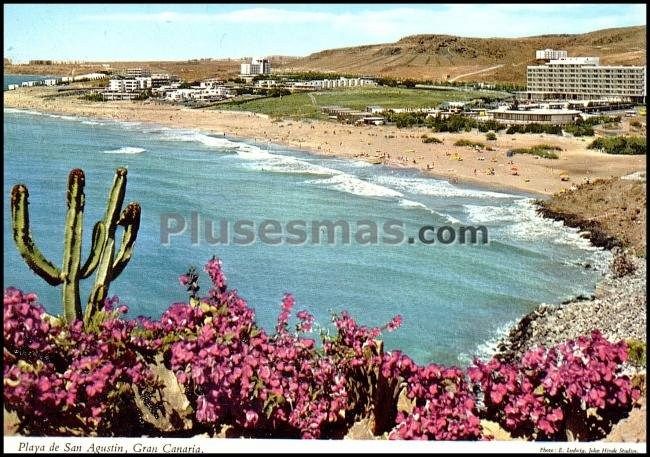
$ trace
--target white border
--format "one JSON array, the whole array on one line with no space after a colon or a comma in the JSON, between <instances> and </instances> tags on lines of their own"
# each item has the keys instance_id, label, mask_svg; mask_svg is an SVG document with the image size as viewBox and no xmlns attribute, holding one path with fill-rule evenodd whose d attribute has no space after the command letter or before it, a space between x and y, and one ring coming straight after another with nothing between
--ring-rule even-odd
<instances>
[{"instance_id":1,"label":"white border","mask_svg":"<svg viewBox=\"0 0 650 457\"><path fill-rule=\"evenodd\" d=\"M197 437L192 438L83 438L4 436L4 452L17 453L167 453L293 453L323 452L334 453L429 453L433 452L458 453L602 453L608 452L619 453L646 453L647 443L562 442L487 441L472 442L466 441L458 441L454 442L369 440L297 440L275 439L226 439Z\"/></svg>"}]
</instances>

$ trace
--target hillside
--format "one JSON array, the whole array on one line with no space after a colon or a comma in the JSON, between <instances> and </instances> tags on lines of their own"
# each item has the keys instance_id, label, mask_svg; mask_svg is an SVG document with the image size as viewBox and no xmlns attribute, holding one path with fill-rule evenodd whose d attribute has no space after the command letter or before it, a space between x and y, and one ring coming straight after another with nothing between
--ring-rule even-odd
<instances>
[{"instance_id":1,"label":"hillside","mask_svg":"<svg viewBox=\"0 0 650 457\"><path fill-rule=\"evenodd\" d=\"M326 50L287 63L280 68L285 71L327 71L362 75L387 76L402 78L429 79L436 81L453 80L465 80L495 82L525 83L526 66L535 62L535 50L547 48L567 50L570 56L599 56L603 64L646 64L646 26L607 29L576 35L549 35L519 38L470 38L445 35L416 35L405 37L394 43L372 45Z\"/></svg>"},{"instance_id":2,"label":"hillside","mask_svg":"<svg viewBox=\"0 0 650 457\"><path fill-rule=\"evenodd\" d=\"M247 61L243 59L208 59L177 61L146 61L92 62L81 64L28 65L12 65L4 61L4 74L30 74L60 76L66 76L98 71L110 70L116 72L127 68L140 67L147 68L154 72L166 72L177 75L182 79L190 81L214 77L226 78L236 76L239 72L241 63ZM271 66L287 65L294 58L282 56L270 56Z\"/></svg>"}]
</instances>

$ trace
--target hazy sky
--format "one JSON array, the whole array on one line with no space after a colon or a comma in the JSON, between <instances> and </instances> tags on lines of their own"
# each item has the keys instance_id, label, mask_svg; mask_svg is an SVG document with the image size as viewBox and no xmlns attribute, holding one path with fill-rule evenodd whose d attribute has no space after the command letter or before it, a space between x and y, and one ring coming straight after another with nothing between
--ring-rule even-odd
<instances>
[{"instance_id":1,"label":"hazy sky","mask_svg":"<svg viewBox=\"0 0 650 457\"><path fill-rule=\"evenodd\" d=\"M645 25L646 8L645 4L549 5L426 5L420 4L304 5L284 4L175 5L171 4L149 5L4 5L4 56L19 61L38 58L88 60L169 60L208 57L216 58L273 55L304 55L323 49L394 41L406 35L428 33L481 37L514 37L558 33L580 33L604 28L637 25Z\"/></svg>"}]
</instances>

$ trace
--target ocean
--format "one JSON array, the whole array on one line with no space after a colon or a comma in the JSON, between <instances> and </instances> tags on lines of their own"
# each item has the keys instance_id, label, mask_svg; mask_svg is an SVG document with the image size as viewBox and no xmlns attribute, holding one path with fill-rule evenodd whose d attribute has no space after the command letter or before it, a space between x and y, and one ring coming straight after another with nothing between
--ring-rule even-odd
<instances>
[{"instance_id":1,"label":"ocean","mask_svg":"<svg viewBox=\"0 0 650 457\"><path fill-rule=\"evenodd\" d=\"M20 84L25 81L38 81L50 78L49 76L37 75L4 75L3 90L7 90L9 84Z\"/></svg>"},{"instance_id":2,"label":"ocean","mask_svg":"<svg viewBox=\"0 0 650 457\"><path fill-rule=\"evenodd\" d=\"M14 247L11 233L9 197L13 184L24 183L29 188L32 234L44 255L58 265L62 256L67 173L73 168L82 168L86 175L86 202L83 256L87 255L93 223L102 217L116 166L128 167L127 201L141 202L142 220L133 258L121 276L112 283L110 292L130 308L129 315L159 316L172 303L188 298L177 277L193 265L200 269L214 254L222 259L228 283L255 309L258 321L269 330L273 329L284 292L294 293L297 310L308 309L323 327L329 327L331 313L347 310L364 325L383 325L396 314L403 315L403 327L384 336L387 349L401 349L419 362L465 365L476 355L485 355L495 337L541 302L556 303L580 294L591 294L609 255L579 236L576 230L537 216L530 196L455 185L409 170L398 170L357 161L323 157L276 145L251 143L205 133L130 122L109 121L4 109L4 284L37 293L48 312L60 313L60 289L52 287L31 272ZM353 224L366 218L380 225L389 220L403 221L406 235L414 235L423 226L485 225L489 231L489 243L479 245L404 243L398 245L349 243L290 245L286 244L210 245L201 237L193 244L191 230L171 237L168 245L161 244L161 217L174 213L190 221L194 212L203 220L213 220L217 232L219 220L278 221L284 225L293 220L345 220ZM90 280L82 282L82 303L87 298ZM209 287L207 276L201 271L201 293ZM584 268L586 262L597 268Z\"/></svg>"}]
</instances>

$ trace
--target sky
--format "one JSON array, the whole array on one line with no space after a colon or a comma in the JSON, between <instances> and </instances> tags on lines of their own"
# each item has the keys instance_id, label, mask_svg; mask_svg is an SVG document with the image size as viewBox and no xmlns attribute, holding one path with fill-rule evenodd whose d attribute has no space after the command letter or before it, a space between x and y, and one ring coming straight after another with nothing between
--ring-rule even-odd
<instances>
[{"instance_id":1,"label":"sky","mask_svg":"<svg viewBox=\"0 0 650 457\"><path fill-rule=\"evenodd\" d=\"M558 33L581 33L606 28L646 24L646 4L537 4L533 5L425 4L259 4L194 5L154 4L74 5L70 4L10 5L4 4L4 56L16 61L36 59L105 61L134 60L180 60L196 58L231 58L274 55L300 56L326 49L367 44L394 42L404 36L423 33L448 34L472 37L517 37Z\"/></svg>"}]
</instances>

